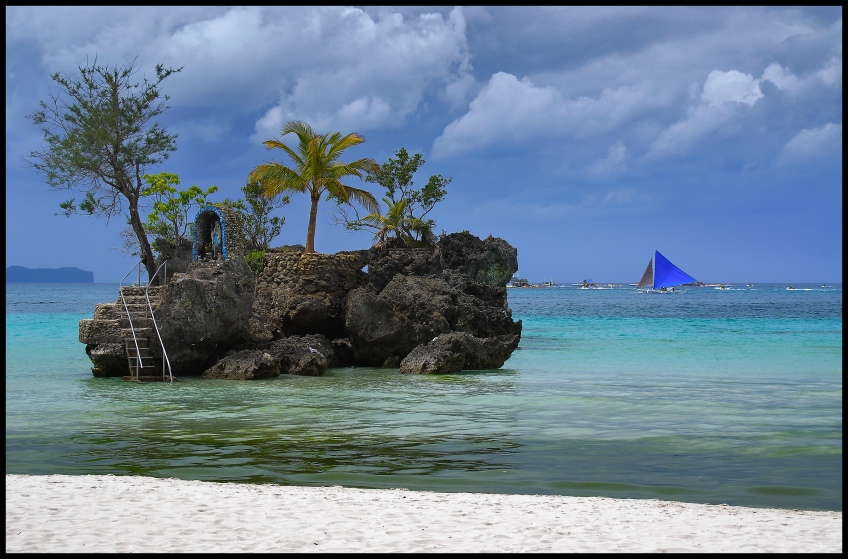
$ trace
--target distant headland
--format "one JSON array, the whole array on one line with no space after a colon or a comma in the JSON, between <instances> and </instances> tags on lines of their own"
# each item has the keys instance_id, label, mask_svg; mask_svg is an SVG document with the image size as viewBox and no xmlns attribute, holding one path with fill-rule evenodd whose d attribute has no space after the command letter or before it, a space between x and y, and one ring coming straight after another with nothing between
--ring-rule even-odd
<instances>
[{"instance_id":1,"label":"distant headland","mask_svg":"<svg viewBox=\"0 0 848 559\"><path fill-rule=\"evenodd\" d=\"M86 271L73 267L65 267L52 269L40 268L32 269L20 266L10 266L6 268L6 283L94 283L94 274L90 271Z\"/></svg>"}]
</instances>

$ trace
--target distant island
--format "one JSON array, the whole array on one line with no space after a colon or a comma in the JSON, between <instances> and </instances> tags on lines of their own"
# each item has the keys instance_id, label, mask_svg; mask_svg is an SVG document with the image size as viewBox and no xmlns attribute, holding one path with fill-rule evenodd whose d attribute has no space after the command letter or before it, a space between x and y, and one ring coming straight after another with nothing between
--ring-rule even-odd
<instances>
[{"instance_id":1,"label":"distant island","mask_svg":"<svg viewBox=\"0 0 848 559\"><path fill-rule=\"evenodd\" d=\"M94 283L94 276L93 272L83 270L73 267L65 267L52 269L40 268L32 269L20 266L10 266L6 268L6 283Z\"/></svg>"}]
</instances>

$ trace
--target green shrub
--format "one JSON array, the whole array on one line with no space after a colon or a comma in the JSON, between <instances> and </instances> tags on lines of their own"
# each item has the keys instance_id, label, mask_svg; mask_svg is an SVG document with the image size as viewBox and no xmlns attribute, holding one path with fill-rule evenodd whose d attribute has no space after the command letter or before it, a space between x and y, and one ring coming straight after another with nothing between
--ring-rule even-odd
<instances>
[{"instance_id":1,"label":"green shrub","mask_svg":"<svg viewBox=\"0 0 848 559\"><path fill-rule=\"evenodd\" d=\"M247 252L245 259L254 276L259 276L266 264L265 254L265 250L252 250Z\"/></svg>"}]
</instances>

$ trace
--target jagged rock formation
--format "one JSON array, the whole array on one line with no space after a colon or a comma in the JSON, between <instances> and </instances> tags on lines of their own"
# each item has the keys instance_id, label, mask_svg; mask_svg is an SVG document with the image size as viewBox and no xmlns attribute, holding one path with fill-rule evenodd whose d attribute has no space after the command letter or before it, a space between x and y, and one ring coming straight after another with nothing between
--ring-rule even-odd
<instances>
[{"instance_id":1,"label":"jagged rock formation","mask_svg":"<svg viewBox=\"0 0 848 559\"><path fill-rule=\"evenodd\" d=\"M251 379L287 374L321 376L328 367L359 366L398 368L404 374L432 374L501 367L520 342L521 321L513 321L508 305L505 285L517 270L517 251L502 239L490 237L482 240L465 232L443 236L434 248L377 248L333 254L304 254L302 245L267 250L264 270L255 279L241 256L213 262L192 261L185 272L175 273L163 287L153 310L174 375L201 375L205 378ZM127 375L126 353L122 356L118 323L122 310L117 304L97 306L94 319L80 321L80 339L86 346L96 376ZM161 348L154 357L162 360Z\"/></svg>"},{"instance_id":2,"label":"jagged rock formation","mask_svg":"<svg viewBox=\"0 0 848 559\"><path fill-rule=\"evenodd\" d=\"M234 258L227 261L195 262L190 265L187 273L176 273L165 286L165 298L155 311L156 320L175 374L190 375L200 375L232 350L250 346L252 339L249 326L255 289L255 279L243 258Z\"/></svg>"},{"instance_id":3,"label":"jagged rock formation","mask_svg":"<svg viewBox=\"0 0 848 559\"><path fill-rule=\"evenodd\" d=\"M437 336L428 344L417 346L401 361L399 368L401 373L412 374L439 374L459 372L463 370L474 370L500 368L514 350L512 335L504 335L481 339L465 332L454 332Z\"/></svg>"}]
</instances>

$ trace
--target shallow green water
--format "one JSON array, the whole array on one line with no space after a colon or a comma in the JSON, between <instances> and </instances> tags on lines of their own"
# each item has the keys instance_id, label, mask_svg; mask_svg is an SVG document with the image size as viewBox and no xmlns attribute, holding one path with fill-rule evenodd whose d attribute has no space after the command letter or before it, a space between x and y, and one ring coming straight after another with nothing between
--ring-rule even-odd
<instances>
[{"instance_id":1,"label":"shallow green water","mask_svg":"<svg viewBox=\"0 0 848 559\"><path fill-rule=\"evenodd\" d=\"M509 290L510 307L524 327L520 346L502 369L441 376L405 376L394 370L362 368L332 369L323 377L284 376L260 381L219 381L185 378L172 385L92 378L89 361L77 337L79 319L91 317L95 302L113 302L118 292L115 284L7 284L6 345L6 473L125 474L221 481L453 491L654 498L694 502L820 510L842 510L842 286L792 293L777 285L724 291L701 288L674 295L640 295L628 287L606 290L563 288Z\"/></svg>"}]
</instances>

